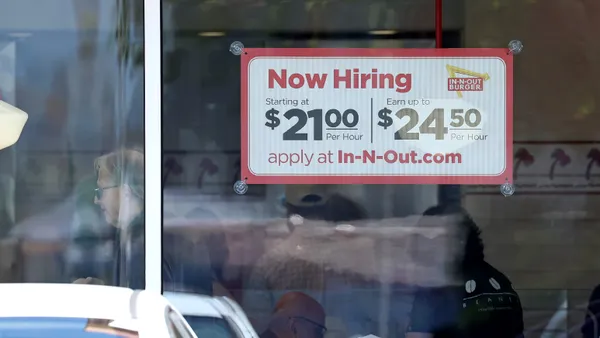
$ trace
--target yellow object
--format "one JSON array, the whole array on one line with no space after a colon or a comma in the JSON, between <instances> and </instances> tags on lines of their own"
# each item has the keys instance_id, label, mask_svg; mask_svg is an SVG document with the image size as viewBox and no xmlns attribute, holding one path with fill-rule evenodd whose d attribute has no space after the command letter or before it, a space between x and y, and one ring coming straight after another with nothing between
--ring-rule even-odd
<instances>
[{"instance_id":1,"label":"yellow object","mask_svg":"<svg viewBox=\"0 0 600 338\"><path fill-rule=\"evenodd\" d=\"M5 102L0 100L0 150L11 146L17 142L28 118L28 114L21 110Z\"/></svg>"},{"instance_id":2,"label":"yellow object","mask_svg":"<svg viewBox=\"0 0 600 338\"><path fill-rule=\"evenodd\" d=\"M489 80L490 78L489 74L487 73L479 73L465 69L449 65L447 65L446 68L449 74L450 79L451 78L456 78L457 73L458 74L472 77L481 78L485 81ZM457 94L459 98L462 98L462 92L457 90Z\"/></svg>"}]
</instances>

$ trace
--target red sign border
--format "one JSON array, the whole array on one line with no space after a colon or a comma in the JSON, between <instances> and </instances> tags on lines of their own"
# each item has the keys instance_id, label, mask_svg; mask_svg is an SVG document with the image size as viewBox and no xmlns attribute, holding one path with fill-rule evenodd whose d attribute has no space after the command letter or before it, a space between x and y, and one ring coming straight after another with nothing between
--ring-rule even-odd
<instances>
[{"instance_id":1,"label":"red sign border","mask_svg":"<svg viewBox=\"0 0 600 338\"><path fill-rule=\"evenodd\" d=\"M442 184L489 185L500 184L513 181L513 55L505 48L471 48L449 49L398 49L376 48L372 49L350 48L247 48L241 56L241 170L242 178L249 184ZM504 172L496 176L427 176L405 175L401 176L329 175L316 175L312 176L300 175L254 175L249 168L249 136L248 113L248 77L249 65L253 58L266 56L289 57L317 57L321 56L334 57L467 57L496 57L502 59L506 65L506 166Z\"/></svg>"}]
</instances>

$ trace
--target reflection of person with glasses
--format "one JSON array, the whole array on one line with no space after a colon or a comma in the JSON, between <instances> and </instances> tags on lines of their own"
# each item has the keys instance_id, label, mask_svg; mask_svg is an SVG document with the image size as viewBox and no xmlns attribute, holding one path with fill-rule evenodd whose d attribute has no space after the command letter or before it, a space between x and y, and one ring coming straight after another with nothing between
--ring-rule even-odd
<instances>
[{"instance_id":1,"label":"reflection of person with glasses","mask_svg":"<svg viewBox=\"0 0 600 338\"><path fill-rule=\"evenodd\" d=\"M139 231L138 223L142 220L143 216L144 200L144 155L141 151L133 149L125 149L102 156L96 159L94 164L97 180L97 187L95 191L94 203L100 206L106 221L118 229L126 229Z\"/></svg>"},{"instance_id":2,"label":"reflection of person with glasses","mask_svg":"<svg viewBox=\"0 0 600 338\"><path fill-rule=\"evenodd\" d=\"M114 248L114 254L113 285L124 286L136 289L141 289L145 287L144 215L144 155L142 151L135 149L124 149L97 158L94 164L97 178L97 187L95 191L94 203L100 207L107 223L115 227L117 232ZM170 280L171 273L169 264L163 258L163 278Z\"/></svg>"},{"instance_id":3,"label":"reflection of person with glasses","mask_svg":"<svg viewBox=\"0 0 600 338\"><path fill-rule=\"evenodd\" d=\"M325 313L323 307L315 300L306 294L299 292L290 292L283 295L277 303L271 317L268 328L260 337L263 338L320 338L324 337L327 330L325 326Z\"/></svg>"}]
</instances>

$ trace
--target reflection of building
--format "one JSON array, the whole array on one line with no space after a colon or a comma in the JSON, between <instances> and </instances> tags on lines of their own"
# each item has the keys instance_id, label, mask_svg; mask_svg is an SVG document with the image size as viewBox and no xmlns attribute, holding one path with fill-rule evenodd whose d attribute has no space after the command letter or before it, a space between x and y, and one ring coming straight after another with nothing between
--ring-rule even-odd
<instances>
[{"instance_id":1,"label":"reflection of building","mask_svg":"<svg viewBox=\"0 0 600 338\"><path fill-rule=\"evenodd\" d=\"M295 0L291 1L272 0L260 1L245 1L229 0L220 2L207 1L198 7L182 6L174 9L178 29L195 32L234 31L246 32L259 30L274 32L336 32L340 33L355 32L364 32L372 30L393 30L405 32L434 32L434 1L413 1L361 0L350 3L338 0L328 1ZM463 0L445 0L444 5L445 16L444 25L449 31L463 28Z\"/></svg>"}]
</instances>

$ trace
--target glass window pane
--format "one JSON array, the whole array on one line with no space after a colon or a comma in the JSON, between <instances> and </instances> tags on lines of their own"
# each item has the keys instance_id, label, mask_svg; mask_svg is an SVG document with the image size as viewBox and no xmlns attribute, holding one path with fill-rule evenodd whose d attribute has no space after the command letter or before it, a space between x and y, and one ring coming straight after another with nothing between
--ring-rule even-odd
<instances>
[{"instance_id":1,"label":"glass window pane","mask_svg":"<svg viewBox=\"0 0 600 338\"><path fill-rule=\"evenodd\" d=\"M143 23L142 0L97 1L93 0L39 1L2 0L0 15L0 100L29 114L21 136L15 144L0 151L0 225L1 246L0 282L63 282L98 283L144 287L144 112ZM5 127L5 119L0 124Z\"/></svg>"},{"instance_id":2,"label":"glass window pane","mask_svg":"<svg viewBox=\"0 0 600 338\"><path fill-rule=\"evenodd\" d=\"M407 332L438 333L446 328L457 331L486 329L485 337L508 330L539 338L552 335L598 337L600 267L595 256L598 239L598 177L600 158L598 131L600 90L598 85L600 50L596 32L600 9L596 2L443 0L443 46L450 48L506 48L512 39L524 42L523 52L514 56L513 181L516 193L504 198L497 185L251 185L247 194L238 196L231 187L240 177L240 59L229 52L230 43L240 40L246 48L435 48L435 1L290 1L233 1L196 3L163 1L163 211L165 260L170 262L175 272L164 288L214 296L227 296L237 301L259 333L266 331L283 296L299 290L316 300L325 312L326 321L318 323L328 327L327 337L348 337L356 334L403 338ZM336 226L353 224L353 235L341 235ZM444 230L445 237L431 236L429 222ZM424 275L431 274L443 281L435 285L423 283ZM441 224L430 219L454 214ZM491 300L478 298L489 291Z\"/></svg>"},{"instance_id":3,"label":"glass window pane","mask_svg":"<svg viewBox=\"0 0 600 338\"><path fill-rule=\"evenodd\" d=\"M163 2L163 88L164 226L163 246L166 260L177 270L173 279L165 283L165 290L183 291L214 296L226 296L236 300L259 333L264 331L279 298L291 290L299 290L309 295L325 309L326 320L304 321L302 325L318 330L327 325L329 333L347 336L370 333L392 338L405 331L412 301L411 286L398 283L384 283L378 278L368 278L355 271L347 273L327 265L325 254L314 256L321 264L293 256L296 246L288 247L298 238L291 233L287 215L294 214L327 221L329 229L342 222L360 222L366 219L382 220L418 214L438 201L438 186L252 186L245 196L237 196L232 189L233 183L240 178L240 96L240 60L229 52L231 41L240 40L247 47L308 47L429 48L434 45L432 29L415 35L392 32L391 36L370 35L367 23L358 34L332 30L313 35L286 32L294 28L293 15L287 14L289 19L271 26L266 22L257 21L259 34L247 27L253 19L250 14L226 29L216 23L208 28L206 22L195 24L185 22L187 15L228 17L234 13L207 4L205 9ZM306 12L304 1L245 8L258 16L270 11L284 11L297 14ZM381 258L373 262L377 271L385 264ZM370 258L383 256L372 248ZM449 32L450 39L455 38L455 32ZM391 296L391 302L382 301ZM348 248L355 244L348 242Z\"/></svg>"}]
</instances>

